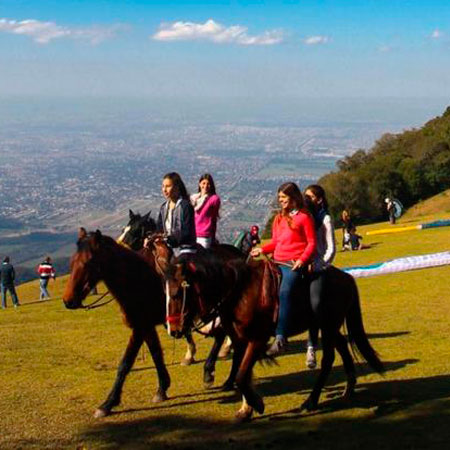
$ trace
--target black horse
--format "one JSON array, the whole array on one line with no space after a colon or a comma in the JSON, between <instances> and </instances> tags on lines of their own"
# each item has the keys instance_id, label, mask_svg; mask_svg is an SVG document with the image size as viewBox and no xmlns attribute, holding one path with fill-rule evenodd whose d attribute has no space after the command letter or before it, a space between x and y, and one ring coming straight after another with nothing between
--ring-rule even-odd
<instances>
[{"instance_id":1,"label":"black horse","mask_svg":"<svg viewBox=\"0 0 450 450\"><path fill-rule=\"evenodd\" d=\"M156 224L154 220L151 216L151 211L144 215L136 214L130 208L129 213L129 220L118 240L119 243L142 253L152 265L155 265L155 256L157 252L165 253L158 256L163 260L167 259L167 249L162 245L155 246L153 241L150 239L146 248L144 248L144 241L148 238L154 236L157 230ZM215 380L215 367L220 350L226 337L223 327L219 326L213 327L211 334L214 338L214 343L209 353L204 365L204 374L203 379L206 388L212 387ZM242 260L246 257L239 250L232 246L227 244L214 245L211 250L206 251L202 248L198 249L199 254L213 252L219 258L223 260L228 260L237 258ZM194 356L196 352L196 346L190 330L186 330L185 336L188 342L188 348L185 356L181 365L190 365L194 360ZM233 378L228 378L223 387L225 391L233 388L234 382Z\"/></svg>"}]
</instances>

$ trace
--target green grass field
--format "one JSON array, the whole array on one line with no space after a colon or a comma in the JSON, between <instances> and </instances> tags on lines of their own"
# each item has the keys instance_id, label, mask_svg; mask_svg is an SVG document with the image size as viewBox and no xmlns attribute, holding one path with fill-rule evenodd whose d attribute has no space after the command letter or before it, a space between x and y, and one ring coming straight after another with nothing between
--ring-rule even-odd
<instances>
[{"instance_id":1,"label":"green grass field","mask_svg":"<svg viewBox=\"0 0 450 450\"><path fill-rule=\"evenodd\" d=\"M359 378L355 397L349 404L340 399L345 379L339 356L321 399L321 409L312 413L299 413L297 409L306 398L318 373L305 368L305 335L292 340L289 353L278 358L279 367L256 366L255 383L266 402L266 412L246 425L233 424L234 413L240 407L240 398L234 394L202 388L202 363L183 368L178 364L185 350L184 341L172 341L160 330L172 384L169 401L156 405L150 402L156 386L156 374L148 354L141 354L125 385L121 404L112 416L99 420L93 418L93 411L105 398L113 382L117 365L128 338L128 331L123 325L115 303L88 312L65 310L60 299L41 303L36 301L39 291L37 281L18 287L21 308L0 311L0 448L111 448L194 449L198 448L231 449L245 448L256 449L314 448L329 449L444 449L450 441L450 349L448 342L450 307L448 285L450 266L358 280L366 329L388 370L384 377L369 372L365 364L359 364ZM450 250L450 228L437 229L364 237L363 242L373 248L356 252L337 253L337 265L342 267L384 261L395 257ZM216 384L225 381L231 362L227 360L217 363ZM206 356L211 340L197 337L199 362ZM60 297L65 279L61 278L49 286L54 297ZM405 219L408 224L443 217L443 215ZM384 223L358 228L359 233L390 226Z\"/></svg>"}]
</instances>

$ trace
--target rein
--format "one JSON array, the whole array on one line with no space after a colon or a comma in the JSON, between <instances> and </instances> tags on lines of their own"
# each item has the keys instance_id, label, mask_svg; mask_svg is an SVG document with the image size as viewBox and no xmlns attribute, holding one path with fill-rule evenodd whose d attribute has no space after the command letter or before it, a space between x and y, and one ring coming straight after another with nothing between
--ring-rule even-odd
<instances>
[{"instance_id":1,"label":"rein","mask_svg":"<svg viewBox=\"0 0 450 450\"><path fill-rule=\"evenodd\" d=\"M106 301L100 304L97 304L111 292L107 291L105 293L93 302L91 304L83 306L83 308L87 311L103 306L109 303L114 300L114 297L112 297Z\"/></svg>"}]
</instances>

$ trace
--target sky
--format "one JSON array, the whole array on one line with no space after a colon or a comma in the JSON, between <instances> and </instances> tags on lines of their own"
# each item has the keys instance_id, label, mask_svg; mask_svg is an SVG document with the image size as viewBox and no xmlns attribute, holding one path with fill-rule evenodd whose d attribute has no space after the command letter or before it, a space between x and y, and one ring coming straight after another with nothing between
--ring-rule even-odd
<instances>
[{"instance_id":1,"label":"sky","mask_svg":"<svg viewBox=\"0 0 450 450\"><path fill-rule=\"evenodd\" d=\"M0 96L208 98L251 98L255 99L310 98L450 98L450 2L446 0L302 0L270 1L224 1L64 0L0 0Z\"/></svg>"}]
</instances>

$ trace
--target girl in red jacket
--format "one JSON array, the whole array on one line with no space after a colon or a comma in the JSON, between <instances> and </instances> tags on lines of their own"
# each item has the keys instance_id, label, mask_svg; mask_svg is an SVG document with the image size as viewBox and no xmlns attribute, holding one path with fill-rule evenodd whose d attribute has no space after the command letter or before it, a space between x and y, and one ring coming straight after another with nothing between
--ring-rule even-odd
<instances>
[{"instance_id":1,"label":"girl in red jacket","mask_svg":"<svg viewBox=\"0 0 450 450\"><path fill-rule=\"evenodd\" d=\"M262 253L265 254L272 253L275 261L292 265L290 268L283 264L279 265L282 275L282 279L279 296L280 300L279 316L276 331L276 339L266 354L274 356L286 350L286 338L288 334L291 317L290 311L296 286L302 278L302 271L311 261L316 249L316 236L313 218L305 208L303 198L298 186L294 183L290 182L281 185L278 189L278 201L282 210L276 215L273 224L271 241L262 247L251 251L252 256L258 256Z\"/></svg>"}]
</instances>

